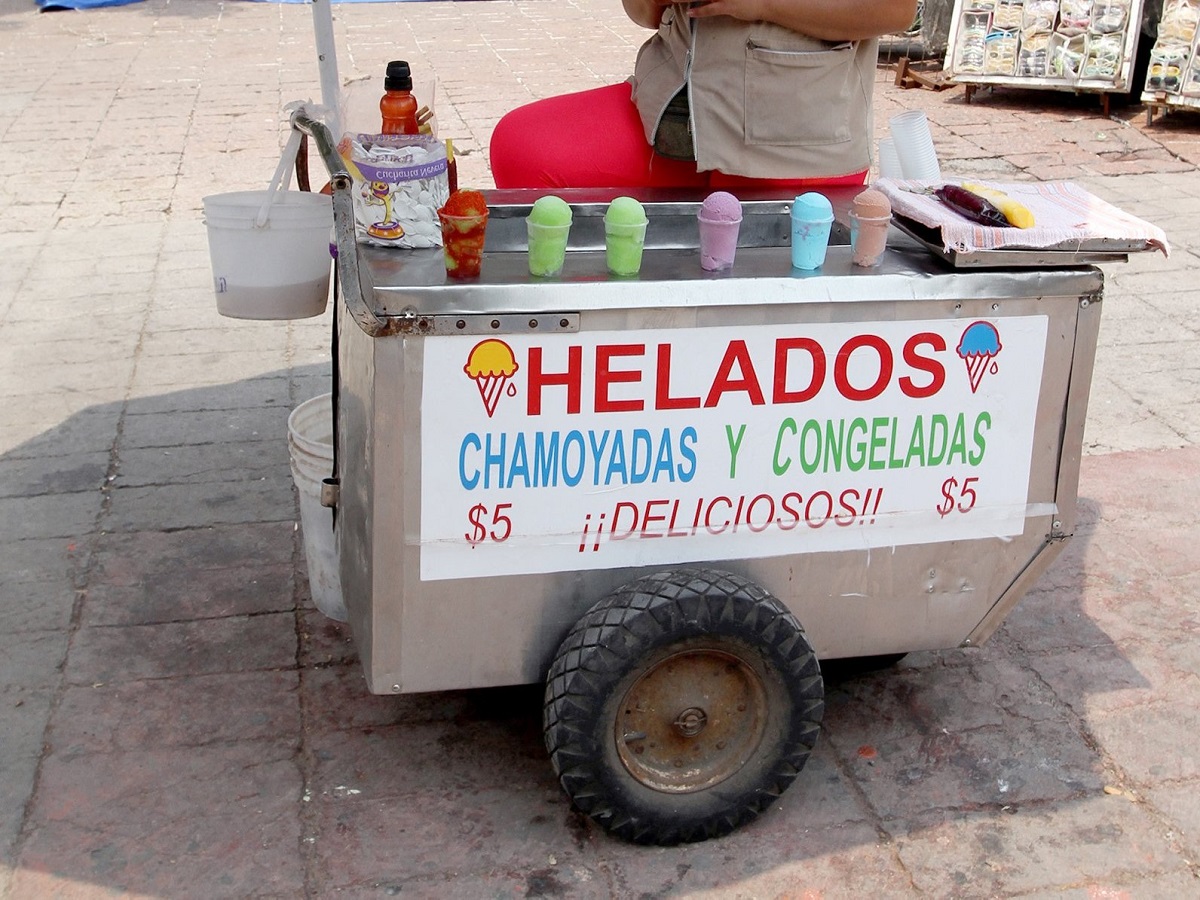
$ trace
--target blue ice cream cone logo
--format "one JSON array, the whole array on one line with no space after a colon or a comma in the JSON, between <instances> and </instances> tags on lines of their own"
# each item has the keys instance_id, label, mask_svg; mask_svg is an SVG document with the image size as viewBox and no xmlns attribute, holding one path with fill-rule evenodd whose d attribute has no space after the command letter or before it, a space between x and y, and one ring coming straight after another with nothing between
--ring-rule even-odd
<instances>
[{"instance_id":1,"label":"blue ice cream cone logo","mask_svg":"<svg viewBox=\"0 0 1200 900\"><path fill-rule=\"evenodd\" d=\"M997 329L990 322L978 321L968 326L963 333L956 350L966 367L972 393L976 393L985 373L995 374L999 369L995 359L1002 348Z\"/></svg>"}]
</instances>

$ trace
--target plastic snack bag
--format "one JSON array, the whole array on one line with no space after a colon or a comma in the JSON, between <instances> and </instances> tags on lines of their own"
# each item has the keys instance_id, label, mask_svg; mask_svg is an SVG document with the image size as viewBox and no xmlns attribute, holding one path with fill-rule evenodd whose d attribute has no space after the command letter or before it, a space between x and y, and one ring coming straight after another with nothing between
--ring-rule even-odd
<instances>
[{"instance_id":1,"label":"plastic snack bag","mask_svg":"<svg viewBox=\"0 0 1200 900\"><path fill-rule=\"evenodd\" d=\"M339 150L354 181L354 204L357 235L363 242L398 248L423 248L442 246L442 236L437 211L449 197L448 164L444 142L428 135L390 135L346 134L339 144Z\"/></svg>"}]
</instances>

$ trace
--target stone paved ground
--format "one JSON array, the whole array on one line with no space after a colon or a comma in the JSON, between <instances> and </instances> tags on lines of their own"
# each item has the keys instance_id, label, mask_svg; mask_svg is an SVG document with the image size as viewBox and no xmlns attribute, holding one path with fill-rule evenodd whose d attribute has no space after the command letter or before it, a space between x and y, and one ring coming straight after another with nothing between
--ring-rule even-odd
<instances>
[{"instance_id":1,"label":"stone paved ground","mask_svg":"<svg viewBox=\"0 0 1200 900\"><path fill-rule=\"evenodd\" d=\"M1200 496L1200 285L1200 116L1180 112L1149 124L1136 104L1102 117L1096 98L1034 93L901 90L880 70L878 118L915 106L926 110L947 172L1017 178L1070 178L1167 230L1175 252L1110 266L1081 483L1082 526L1064 554L982 650L912 654L896 670L831 684L822 742L797 786L761 822L710 845L648 850L617 844L568 811L541 746L537 687L385 698L367 696L347 631L316 613L309 596L285 439L288 410L329 387L328 316L284 324L223 320L214 311L199 198L209 193L265 186L285 137L283 103L319 94L309 7L214 0L151 0L113 9L37 14L31 0L0 0L0 399L0 897L514 897L1195 897L1200 890L1200 600L1195 504ZM400 54L437 81L441 133L456 137L464 185L490 186L484 148L496 118L520 101L623 78L642 37L611 0L491 2L335 6L341 75L369 95L385 61Z\"/></svg>"}]
</instances>

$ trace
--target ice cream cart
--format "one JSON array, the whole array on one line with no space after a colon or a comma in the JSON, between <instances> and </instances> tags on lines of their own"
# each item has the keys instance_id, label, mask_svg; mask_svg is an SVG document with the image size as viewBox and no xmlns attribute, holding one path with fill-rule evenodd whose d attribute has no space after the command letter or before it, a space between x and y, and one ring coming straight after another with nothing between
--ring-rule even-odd
<instances>
[{"instance_id":1,"label":"ice cream cart","mask_svg":"<svg viewBox=\"0 0 1200 900\"><path fill-rule=\"evenodd\" d=\"M1024 254L996 251L1006 268L987 268L988 254L932 253L921 234L897 234L878 269L852 267L843 216L855 189L829 193L839 217L823 268L809 274L790 268L788 198L747 199L736 263L728 273L705 273L698 264L694 199L650 198L646 254L638 277L614 278L605 271L601 217L612 192L559 192L575 209L567 263L556 279L528 275L524 222L536 193L492 191L483 274L472 282L449 282L439 249L393 252L356 241L350 179L323 125L299 114L292 123L313 138L331 174L337 253L335 461L323 498L334 510L342 589L368 688L386 694L545 682L544 725L551 762L574 805L623 839L666 844L724 834L766 809L798 774L816 741L823 707L821 661L980 645L1056 557L1075 529L1080 452L1102 300L1103 274L1089 262L1120 258L1132 248L1109 244Z\"/></svg>"}]
</instances>

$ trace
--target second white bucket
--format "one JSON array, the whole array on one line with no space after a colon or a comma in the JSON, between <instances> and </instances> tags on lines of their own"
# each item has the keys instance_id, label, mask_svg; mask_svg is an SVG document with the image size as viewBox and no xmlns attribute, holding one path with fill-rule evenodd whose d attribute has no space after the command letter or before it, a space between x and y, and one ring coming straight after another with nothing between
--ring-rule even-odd
<instances>
[{"instance_id":1,"label":"second white bucket","mask_svg":"<svg viewBox=\"0 0 1200 900\"><path fill-rule=\"evenodd\" d=\"M333 457L332 395L327 393L306 401L295 408L288 418L289 446L293 478L299 494L301 520L310 586L314 602L323 614L338 621L347 621L348 615L341 588L333 526L333 511L320 503L321 482L331 474Z\"/></svg>"}]
</instances>

